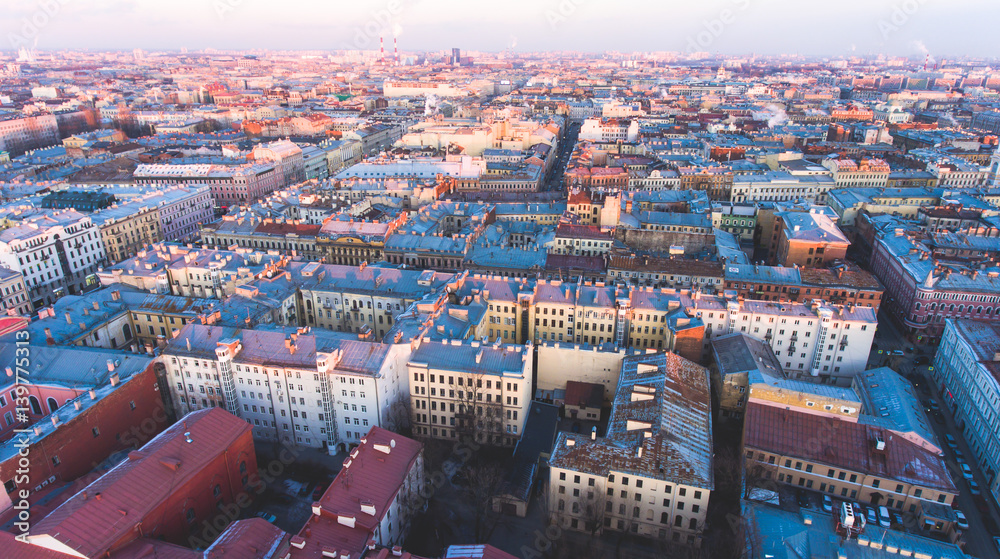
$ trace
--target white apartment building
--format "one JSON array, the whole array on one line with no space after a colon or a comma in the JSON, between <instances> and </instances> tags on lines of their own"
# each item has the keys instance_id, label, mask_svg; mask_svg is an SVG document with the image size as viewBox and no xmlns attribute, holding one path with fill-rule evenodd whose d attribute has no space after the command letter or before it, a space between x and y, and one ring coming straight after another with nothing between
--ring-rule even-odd
<instances>
[{"instance_id":1,"label":"white apartment building","mask_svg":"<svg viewBox=\"0 0 1000 559\"><path fill-rule=\"evenodd\" d=\"M947 319L941 342L937 349L932 375L939 386L943 386L947 390L942 390L944 403L954 414L955 421L969 445L973 459L980 466L988 484L985 492L1000 504L1000 436L1000 326L979 321Z\"/></svg>"},{"instance_id":2,"label":"white apartment building","mask_svg":"<svg viewBox=\"0 0 1000 559\"><path fill-rule=\"evenodd\" d=\"M139 164L133 174L137 184L187 185L192 183L210 185L212 199L220 206L247 204L266 196L281 187L282 174L273 163L258 163L235 165L197 164Z\"/></svg>"},{"instance_id":3,"label":"white apartment building","mask_svg":"<svg viewBox=\"0 0 1000 559\"><path fill-rule=\"evenodd\" d=\"M858 307L851 305L829 305L817 299L809 303L788 303L696 296L685 310L688 315L701 320L705 327L703 356L707 359L710 354L710 342L717 337L735 332L750 335L767 341L789 378L816 377L827 383L849 387L854 376L865 370L877 324L876 314L871 307Z\"/></svg>"},{"instance_id":4,"label":"white apartment building","mask_svg":"<svg viewBox=\"0 0 1000 559\"><path fill-rule=\"evenodd\" d=\"M827 192L837 186L832 177L823 175L793 175L787 172L767 172L762 174L752 175L738 175L734 177L731 193L730 201L734 203L749 203L767 201L775 202L786 201L807 201L817 204L825 204Z\"/></svg>"},{"instance_id":5,"label":"white apartment building","mask_svg":"<svg viewBox=\"0 0 1000 559\"><path fill-rule=\"evenodd\" d=\"M638 141L639 129L639 120L593 118L589 118L583 121L579 135L579 140L584 141L607 142L625 142L632 143Z\"/></svg>"},{"instance_id":6,"label":"white apartment building","mask_svg":"<svg viewBox=\"0 0 1000 559\"><path fill-rule=\"evenodd\" d=\"M28 116L0 120L0 151L8 151L13 156L20 155L27 151L60 143L56 116L49 114L44 115Z\"/></svg>"},{"instance_id":7,"label":"white apartment building","mask_svg":"<svg viewBox=\"0 0 1000 559\"><path fill-rule=\"evenodd\" d=\"M432 341L426 338L417 343L408 363L411 416L414 434L422 437L457 440L474 436L477 442L507 446L515 446L522 432L532 396L533 369L531 343L524 345L484 345L478 342L464 342L460 340Z\"/></svg>"},{"instance_id":8,"label":"white apartment building","mask_svg":"<svg viewBox=\"0 0 1000 559\"><path fill-rule=\"evenodd\" d=\"M22 274L32 305L36 308L50 304L62 294L79 294L88 287L99 284L96 274L98 267L105 259L105 252L100 232L89 217L74 210L64 210L27 220L20 225L0 232L0 264Z\"/></svg>"},{"instance_id":9,"label":"white apartment building","mask_svg":"<svg viewBox=\"0 0 1000 559\"><path fill-rule=\"evenodd\" d=\"M360 341L354 337L306 329L282 331L247 330L225 327L188 324L170 341L163 354L175 407L181 415L197 409L220 406L252 424L255 438L266 441L278 441L326 450L332 454L355 446L373 426L397 428L407 420L406 398L408 393L406 361L410 353L410 345L391 345Z\"/></svg>"},{"instance_id":10,"label":"white apartment building","mask_svg":"<svg viewBox=\"0 0 1000 559\"><path fill-rule=\"evenodd\" d=\"M549 460L548 502L551 520L564 529L589 532L616 531L648 538L700 546L705 525L708 503L714 484L710 389L708 370L673 353L650 353L624 357L606 436L560 432Z\"/></svg>"},{"instance_id":11,"label":"white apartment building","mask_svg":"<svg viewBox=\"0 0 1000 559\"><path fill-rule=\"evenodd\" d=\"M256 161L274 163L282 180L281 187L286 187L301 182L305 180L305 162L302 149L289 140L280 140L254 147L251 157Z\"/></svg>"},{"instance_id":12,"label":"white apartment building","mask_svg":"<svg viewBox=\"0 0 1000 559\"><path fill-rule=\"evenodd\" d=\"M214 205L212 201L210 188L206 185L192 185L186 186L180 186L164 190L148 197L147 203L158 206L161 231L161 235L165 241L179 241L189 239L198 235L201 224L211 222L214 218Z\"/></svg>"},{"instance_id":13,"label":"white apartment building","mask_svg":"<svg viewBox=\"0 0 1000 559\"><path fill-rule=\"evenodd\" d=\"M927 171L937 177L939 187L969 188L980 186L986 182L988 174L988 168L983 168L958 158L953 158L949 160L931 161L927 166Z\"/></svg>"},{"instance_id":14,"label":"white apartment building","mask_svg":"<svg viewBox=\"0 0 1000 559\"><path fill-rule=\"evenodd\" d=\"M882 188L886 186L890 172L890 165L882 159L871 158L858 162L845 158L829 157L823 160L822 165L830 170L837 188L860 187Z\"/></svg>"}]
</instances>

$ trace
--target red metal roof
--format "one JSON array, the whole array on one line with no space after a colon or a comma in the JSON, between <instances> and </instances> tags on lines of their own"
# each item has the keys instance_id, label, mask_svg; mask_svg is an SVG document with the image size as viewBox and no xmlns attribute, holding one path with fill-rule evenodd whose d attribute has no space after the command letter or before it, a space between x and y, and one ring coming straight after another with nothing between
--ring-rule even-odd
<instances>
[{"instance_id":1,"label":"red metal roof","mask_svg":"<svg viewBox=\"0 0 1000 559\"><path fill-rule=\"evenodd\" d=\"M567 381L567 385L564 398L566 406L584 406L594 408L600 408L603 402L604 386L599 384L589 383L574 381Z\"/></svg>"},{"instance_id":2,"label":"red metal roof","mask_svg":"<svg viewBox=\"0 0 1000 559\"><path fill-rule=\"evenodd\" d=\"M556 237L566 237L590 239L610 240L612 234L602 231L600 226L586 225L578 225L561 223L557 226Z\"/></svg>"},{"instance_id":3,"label":"red metal roof","mask_svg":"<svg viewBox=\"0 0 1000 559\"><path fill-rule=\"evenodd\" d=\"M206 464L226 451L231 444L251 428L247 423L220 408L194 411L160 434L120 464L70 499L32 527L32 535L47 535L85 556L94 557L106 553L112 545L131 533L139 535L137 528L153 510L204 468ZM189 432L192 443L185 442L185 432Z\"/></svg>"},{"instance_id":4,"label":"red metal roof","mask_svg":"<svg viewBox=\"0 0 1000 559\"><path fill-rule=\"evenodd\" d=\"M769 452L782 456L795 457L848 470L956 493L956 489L949 475L943 458L886 429L836 418L788 410L774 406L751 402L745 415L744 434L746 448ZM876 451L874 442L877 434L886 444L885 451Z\"/></svg>"},{"instance_id":5,"label":"red metal roof","mask_svg":"<svg viewBox=\"0 0 1000 559\"><path fill-rule=\"evenodd\" d=\"M317 235L320 231L322 225L314 224L300 224L269 222L271 223L263 223L255 229L255 233L259 233L277 235L295 234L300 236Z\"/></svg>"},{"instance_id":6,"label":"red metal roof","mask_svg":"<svg viewBox=\"0 0 1000 559\"><path fill-rule=\"evenodd\" d=\"M572 205L581 204L585 204L589 205L593 203L590 197L586 192L581 190L582 191L575 191L570 193L568 199L568 204Z\"/></svg>"},{"instance_id":7,"label":"red metal roof","mask_svg":"<svg viewBox=\"0 0 1000 559\"><path fill-rule=\"evenodd\" d=\"M563 269L578 269L587 272L601 273L602 275L606 270L603 256L581 256L569 255L547 254L545 266L546 270Z\"/></svg>"},{"instance_id":8,"label":"red metal roof","mask_svg":"<svg viewBox=\"0 0 1000 559\"><path fill-rule=\"evenodd\" d=\"M16 534L0 531L0 549L3 549L2 556L6 559L69 559L71 556L33 545L24 543L16 539Z\"/></svg>"},{"instance_id":9,"label":"red metal roof","mask_svg":"<svg viewBox=\"0 0 1000 559\"><path fill-rule=\"evenodd\" d=\"M393 501L422 450L421 443L375 426L352 452L344 467L318 502L321 507L321 515L313 514L296 537L292 539L290 550L292 558L322 558L324 550L340 552L347 551L354 555L362 552ZM361 501L369 502L375 509L374 516L361 511ZM355 523L353 528L337 521L339 516L354 517Z\"/></svg>"}]
</instances>

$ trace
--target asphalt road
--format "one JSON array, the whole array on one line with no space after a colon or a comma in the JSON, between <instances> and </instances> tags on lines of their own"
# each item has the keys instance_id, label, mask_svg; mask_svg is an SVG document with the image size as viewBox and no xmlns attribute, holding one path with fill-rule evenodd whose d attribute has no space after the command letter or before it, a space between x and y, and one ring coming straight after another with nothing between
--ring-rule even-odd
<instances>
[{"instance_id":1,"label":"asphalt road","mask_svg":"<svg viewBox=\"0 0 1000 559\"><path fill-rule=\"evenodd\" d=\"M563 181L564 174L573 150L576 144L580 130L580 125L576 123L571 123L565 137L561 139L558 157L553 170L549 178L545 182L543 186L543 191L557 191L562 190Z\"/></svg>"}]
</instances>

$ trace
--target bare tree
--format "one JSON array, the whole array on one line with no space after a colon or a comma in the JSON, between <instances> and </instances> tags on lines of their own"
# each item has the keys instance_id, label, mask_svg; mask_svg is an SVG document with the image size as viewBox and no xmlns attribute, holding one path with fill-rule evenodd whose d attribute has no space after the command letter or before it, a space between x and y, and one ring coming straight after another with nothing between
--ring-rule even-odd
<instances>
[{"instance_id":1,"label":"bare tree","mask_svg":"<svg viewBox=\"0 0 1000 559\"><path fill-rule=\"evenodd\" d=\"M466 474L468 482L468 491L471 497L474 514L474 527L475 541L480 542L488 541L501 517L501 513L493 508L493 500L500 492L503 486L505 478L505 473L501 467L494 463L477 461L466 467Z\"/></svg>"},{"instance_id":2,"label":"bare tree","mask_svg":"<svg viewBox=\"0 0 1000 559\"><path fill-rule=\"evenodd\" d=\"M607 508L611 503L607 499L606 495L596 487L589 488L586 494L581 493L581 498L579 499L581 516L584 521L584 528L590 535L592 539L602 531L604 520L606 516Z\"/></svg>"},{"instance_id":3,"label":"bare tree","mask_svg":"<svg viewBox=\"0 0 1000 559\"><path fill-rule=\"evenodd\" d=\"M411 422L412 418L409 403L407 399L401 398L389 406L386 412L383 425L388 430L407 436L411 436L412 432L411 427Z\"/></svg>"},{"instance_id":4,"label":"bare tree","mask_svg":"<svg viewBox=\"0 0 1000 559\"><path fill-rule=\"evenodd\" d=\"M474 440L478 443L489 445L500 445L504 437L504 409L499 394L495 399L491 389L495 381L498 386L500 381L488 375L474 374L470 375L457 375L449 388L449 397L455 393L455 428L460 438Z\"/></svg>"}]
</instances>

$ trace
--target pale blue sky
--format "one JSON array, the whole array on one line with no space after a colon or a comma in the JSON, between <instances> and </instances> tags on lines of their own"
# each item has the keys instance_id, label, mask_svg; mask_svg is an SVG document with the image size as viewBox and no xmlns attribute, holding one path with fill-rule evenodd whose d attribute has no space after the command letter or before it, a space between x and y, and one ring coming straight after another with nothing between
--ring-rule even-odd
<instances>
[{"instance_id":1,"label":"pale blue sky","mask_svg":"<svg viewBox=\"0 0 1000 559\"><path fill-rule=\"evenodd\" d=\"M454 46L469 50L498 51L515 44L518 51L562 50L603 51L706 50L710 52L827 55L882 53L897 55L920 55L922 43L936 57L961 55L1000 56L993 34L1000 10L997 0L841 0L833 3L810 0L707 0L696 2L637 0L507 0L496 2L445 0L170 0L3 0L0 29L4 36L3 49L37 40L39 50L66 48L113 49L203 49L327 49L377 48L379 34L384 32L389 49L394 30L403 50L445 50Z\"/></svg>"}]
</instances>

